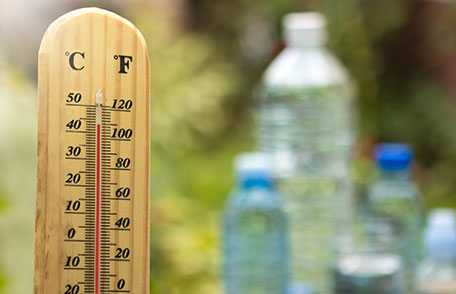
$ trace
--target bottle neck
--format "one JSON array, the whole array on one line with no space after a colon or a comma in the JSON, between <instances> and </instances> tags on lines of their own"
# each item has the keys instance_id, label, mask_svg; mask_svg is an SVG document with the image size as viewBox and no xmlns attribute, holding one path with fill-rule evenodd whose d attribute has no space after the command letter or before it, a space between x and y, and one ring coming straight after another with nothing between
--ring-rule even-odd
<instances>
[{"instance_id":1,"label":"bottle neck","mask_svg":"<svg viewBox=\"0 0 456 294\"><path fill-rule=\"evenodd\" d=\"M285 29L284 34L286 45L293 48L313 48L311 47L321 48L326 46L328 38L326 28L323 27L310 29L308 28L297 28L289 27Z\"/></svg>"},{"instance_id":2,"label":"bottle neck","mask_svg":"<svg viewBox=\"0 0 456 294\"><path fill-rule=\"evenodd\" d=\"M381 180L390 181L406 181L410 180L411 176L411 172L410 169L406 169L402 170L380 170L380 178Z\"/></svg>"},{"instance_id":3,"label":"bottle neck","mask_svg":"<svg viewBox=\"0 0 456 294\"><path fill-rule=\"evenodd\" d=\"M303 51L319 51L326 50L327 48L325 43L308 43L297 40L287 40L286 43L286 47L291 49Z\"/></svg>"}]
</instances>

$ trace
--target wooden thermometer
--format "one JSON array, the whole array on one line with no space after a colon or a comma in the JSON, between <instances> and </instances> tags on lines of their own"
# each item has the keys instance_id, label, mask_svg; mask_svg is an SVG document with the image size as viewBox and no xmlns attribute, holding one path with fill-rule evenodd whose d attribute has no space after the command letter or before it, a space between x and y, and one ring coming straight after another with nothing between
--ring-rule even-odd
<instances>
[{"instance_id":1,"label":"wooden thermometer","mask_svg":"<svg viewBox=\"0 0 456 294\"><path fill-rule=\"evenodd\" d=\"M39 116L38 139L38 191L36 229L35 294L89 294L126 293L149 294L149 183L149 62L145 42L140 32L128 21L113 13L95 8L87 8L71 12L56 20L48 29L44 36L39 53Z\"/></svg>"}]
</instances>

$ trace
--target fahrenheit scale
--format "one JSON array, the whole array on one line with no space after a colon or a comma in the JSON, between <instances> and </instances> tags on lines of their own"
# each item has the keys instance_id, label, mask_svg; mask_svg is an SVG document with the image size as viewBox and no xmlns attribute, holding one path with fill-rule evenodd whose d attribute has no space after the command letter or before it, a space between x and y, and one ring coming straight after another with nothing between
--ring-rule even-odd
<instances>
[{"instance_id":1,"label":"fahrenheit scale","mask_svg":"<svg viewBox=\"0 0 456 294\"><path fill-rule=\"evenodd\" d=\"M90 294L124 293L149 294L149 204L148 200L149 134L149 65L147 49L142 35L131 23L113 13L95 8L87 8L71 12L56 20L48 29L43 38L39 54L39 117L38 140L38 191L36 229L35 294Z\"/></svg>"}]
</instances>

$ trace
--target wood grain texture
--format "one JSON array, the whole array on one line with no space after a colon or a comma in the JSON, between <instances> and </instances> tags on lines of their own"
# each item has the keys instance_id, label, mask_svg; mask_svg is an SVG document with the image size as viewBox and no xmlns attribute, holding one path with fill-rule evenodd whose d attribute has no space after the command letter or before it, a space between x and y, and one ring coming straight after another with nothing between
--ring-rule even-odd
<instances>
[{"instance_id":1,"label":"wood grain texture","mask_svg":"<svg viewBox=\"0 0 456 294\"><path fill-rule=\"evenodd\" d=\"M35 256L35 294L64 294L68 285L80 285L79 293L108 293L116 287L120 279L125 279L126 283L123 289L135 294L149 293L149 91L149 60L145 42L141 34L130 22L111 12L95 8L86 8L73 11L61 17L52 24L45 33L39 53L38 68L38 173ZM109 276L102 279L100 292L96 292L93 279L87 272L93 271L93 257L89 245L91 231L86 227L90 220L83 214L65 214L68 201L81 200L81 212L91 213L90 187L77 187L65 185L67 174L81 172L81 185L90 186L92 176L90 156L90 115L96 104L96 91L102 91L103 110L112 125L104 126L107 135L103 146L109 143L113 166L118 157L130 157L132 162L131 171L116 170L107 165L102 167L111 184L110 196L102 195L102 201L108 202L108 197L115 198L115 189L129 186L132 192L129 201L110 201L110 214L103 215L101 220L112 227L119 217L128 217L133 221L129 232L111 230L101 231L114 245L105 248L110 259L114 258L116 248L130 248L129 262L109 262ZM112 141L108 138L115 127L133 129L133 136L129 142ZM63 270L68 256L79 256L81 260L81 269ZM131 100L133 105L130 111L117 111L113 105L115 99ZM82 146L80 158L65 159L68 146ZM82 119L82 132L68 132L67 123L75 119ZM75 240L89 239L85 242L64 242L70 228L76 228ZM82 98L77 106L68 101L70 93L80 93Z\"/></svg>"}]
</instances>

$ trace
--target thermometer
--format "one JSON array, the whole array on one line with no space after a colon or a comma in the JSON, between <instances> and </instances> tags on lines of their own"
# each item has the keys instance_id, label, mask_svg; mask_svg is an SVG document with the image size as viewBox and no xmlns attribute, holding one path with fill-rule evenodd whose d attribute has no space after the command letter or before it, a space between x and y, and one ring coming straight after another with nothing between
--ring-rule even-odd
<instances>
[{"instance_id":1,"label":"thermometer","mask_svg":"<svg viewBox=\"0 0 456 294\"><path fill-rule=\"evenodd\" d=\"M142 35L130 22L111 12L95 8L86 8L73 11L59 18L50 26L44 35L39 53L38 116L38 171L35 268L35 294L89 294L126 293L149 294L149 65L147 49Z\"/></svg>"}]
</instances>

